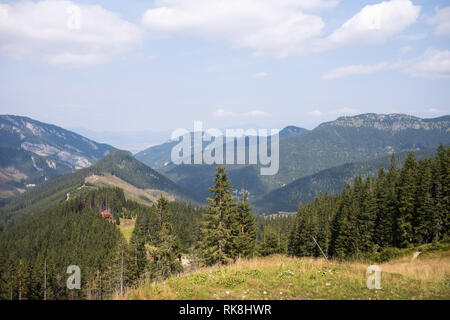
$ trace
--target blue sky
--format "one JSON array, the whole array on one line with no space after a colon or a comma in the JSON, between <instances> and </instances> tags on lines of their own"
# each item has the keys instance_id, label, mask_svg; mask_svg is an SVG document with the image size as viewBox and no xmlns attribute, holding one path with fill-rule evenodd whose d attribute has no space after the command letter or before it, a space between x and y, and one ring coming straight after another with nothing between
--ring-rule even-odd
<instances>
[{"instance_id":1,"label":"blue sky","mask_svg":"<svg viewBox=\"0 0 450 320\"><path fill-rule=\"evenodd\" d=\"M202 120L208 127L251 126L278 128L290 125L312 128L321 122L335 119L339 116L370 112L381 113L405 113L427 118L450 114L450 5L448 1L426 0L357 1L295 0L202 0L108 1L38 1L32 2L0 1L0 113L24 115L68 128L81 128L96 131L165 131L182 127L192 130L193 120Z\"/></svg>"}]
</instances>

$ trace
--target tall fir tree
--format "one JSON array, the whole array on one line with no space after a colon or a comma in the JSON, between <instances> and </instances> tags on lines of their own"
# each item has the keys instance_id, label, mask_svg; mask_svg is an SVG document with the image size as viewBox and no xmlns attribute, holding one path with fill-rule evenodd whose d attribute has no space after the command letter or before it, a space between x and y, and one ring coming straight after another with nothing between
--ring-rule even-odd
<instances>
[{"instance_id":1,"label":"tall fir tree","mask_svg":"<svg viewBox=\"0 0 450 320\"><path fill-rule=\"evenodd\" d=\"M358 241L358 231L357 226L358 220L357 220L359 209L354 193L351 187L347 185L342 194L342 198L337 213L333 222L333 233L331 247L331 254L340 258L347 258L355 255L358 251L359 246Z\"/></svg>"},{"instance_id":2,"label":"tall fir tree","mask_svg":"<svg viewBox=\"0 0 450 320\"><path fill-rule=\"evenodd\" d=\"M223 264L227 264L233 260L233 252L229 250L233 247L230 244L232 240L231 225L231 219L236 209L236 200L232 195L232 188L224 166L219 165L216 170L214 184L209 190L212 194L212 197L207 199L208 204L201 229L200 252L204 265Z\"/></svg>"},{"instance_id":3,"label":"tall fir tree","mask_svg":"<svg viewBox=\"0 0 450 320\"><path fill-rule=\"evenodd\" d=\"M404 166L401 171L398 189L398 208L396 220L396 242L398 247L410 247L413 243L413 222L416 209L415 202L417 183L417 164L413 154L411 151L406 158Z\"/></svg>"},{"instance_id":4,"label":"tall fir tree","mask_svg":"<svg viewBox=\"0 0 450 320\"><path fill-rule=\"evenodd\" d=\"M416 213L414 217L414 244L419 245L433 241L433 225L437 223L439 224L439 214L434 208L434 200L432 196L432 163L431 159L425 159L419 162L418 167L416 203Z\"/></svg>"},{"instance_id":5,"label":"tall fir tree","mask_svg":"<svg viewBox=\"0 0 450 320\"><path fill-rule=\"evenodd\" d=\"M182 271L182 265L177 257L176 246L176 237L173 231L173 227L171 223L171 217L169 209L169 203L164 197L160 197L157 202L156 206L159 224L159 230L157 238L157 249L153 252L152 275L163 280L167 278L172 274L177 273Z\"/></svg>"},{"instance_id":6,"label":"tall fir tree","mask_svg":"<svg viewBox=\"0 0 450 320\"><path fill-rule=\"evenodd\" d=\"M380 168L375 184L374 190L375 206L376 217L375 224L374 240L375 244L379 247L384 247L392 245L393 219L392 211L389 206L389 197L395 198L395 188L392 188L391 184L384 170L384 168Z\"/></svg>"},{"instance_id":7,"label":"tall fir tree","mask_svg":"<svg viewBox=\"0 0 450 320\"><path fill-rule=\"evenodd\" d=\"M449 229L449 222L448 218L450 211L450 188L449 184L450 178L450 147L446 148L441 144L438 148L432 170L433 182L434 182L433 189L433 196L435 203L435 212L433 224L433 241L437 241L442 235L448 235Z\"/></svg>"},{"instance_id":8,"label":"tall fir tree","mask_svg":"<svg viewBox=\"0 0 450 320\"><path fill-rule=\"evenodd\" d=\"M256 233L256 225L254 217L252 215L252 208L248 200L248 193L244 191L237 206L235 213L231 215L231 225L232 247L233 257L252 257L255 249Z\"/></svg>"}]
</instances>

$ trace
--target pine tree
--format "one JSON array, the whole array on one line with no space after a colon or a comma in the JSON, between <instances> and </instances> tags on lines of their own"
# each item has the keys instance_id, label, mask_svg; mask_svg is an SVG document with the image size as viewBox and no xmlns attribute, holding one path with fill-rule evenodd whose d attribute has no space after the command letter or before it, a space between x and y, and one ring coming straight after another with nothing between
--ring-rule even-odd
<instances>
[{"instance_id":1,"label":"pine tree","mask_svg":"<svg viewBox=\"0 0 450 320\"><path fill-rule=\"evenodd\" d=\"M274 254L279 253L279 249L278 236L273 232L269 232L266 237L265 240L258 249L260 255L265 256L271 255Z\"/></svg>"},{"instance_id":2,"label":"pine tree","mask_svg":"<svg viewBox=\"0 0 450 320\"><path fill-rule=\"evenodd\" d=\"M398 186L400 178L400 171L397 167L394 154L392 154L391 165L389 170L386 176L386 182L385 186L386 190L386 202L384 207L385 211L384 229L385 239L385 246L395 246L397 228L396 227L396 220L398 213Z\"/></svg>"},{"instance_id":3,"label":"pine tree","mask_svg":"<svg viewBox=\"0 0 450 320\"><path fill-rule=\"evenodd\" d=\"M340 205L333 223L333 231L332 242L330 250L333 255L342 258L347 258L357 254L359 246L358 243L358 231L357 226L358 220L357 220L359 209L354 193L351 187L347 186L345 190L343 191Z\"/></svg>"},{"instance_id":4,"label":"pine tree","mask_svg":"<svg viewBox=\"0 0 450 320\"><path fill-rule=\"evenodd\" d=\"M425 159L419 162L417 182L416 207L416 213L414 217L414 244L419 245L433 241L433 225L439 222L438 212L434 208L434 203L432 195L432 163L430 159Z\"/></svg>"},{"instance_id":5,"label":"pine tree","mask_svg":"<svg viewBox=\"0 0 450 320\"><path fill-rule=\"evenodd\" d=\"M378 175L375 184L374 195L375 203L374 201L376 215L375 224L374 240L375 244L379 247L386 247L392 245L393 219L392 213L389 209L388 203L390 192L395 195L395 190L390 191L390 183L383 168L381 168L378 173Z\"/></svg>"},{"instance_id":6,"label":"pine tree","mask_svg":"<svg viewBox=\"0 0 450 320\"><path fill-rule=\"evenodd\" d=\"M449 229L449 222L448 218L450 211L450 188L449 184L450 178L450 147L446 148L441 144L438 148L436 157L434 161L432 174L433 178L433 197L435 201L435 212L433 224L433 241L437 241L442 235L448 235Z\"/></svg>"},{"instance_id":7,"label":"pine tree","mask_svg":"<svg viewBox=\"0 0 450 320\"><path fill-rule=\"evenodd\" d=\"M300 243L301 226L300 225L302 222L302 215L299 213L303 212L303 205L304 204L300 203L295 218L294 223L289 236L288 247L288 254L291 255L297 256L301 256Z\"/></svg>"},{"instance_id":8,"label":"pine tree","mask_svg":"<svg viewBox=\"0 0 450 320\"><path fill-rule=\"evenodd\" d=\"M398 189L398 210L396 220L396 238L397 246L402 247L408 247L412 245L413 241L413 221L416 209L415 204L415 200L417 184L417 165L413 153L409 153L405 161L405 163L400 173L400 177Z\"/></svg>"},{"instance_id":9,"label":"pine tree","mask_svg":"<svg viewBox=\"0 0 450 320\"><path fill-rule=\"evenodd\" d=\"M232 197L232 189L224 166L218 166L216 170L214 184L209 190L212 194L212 198L207 198L208 205L204 217L204 221L202 222L201 233L200 249L203 260L203 264L207 265L220 264L227 264L233 260L232 252L228 252L229 245L232 238L230 222L232 216L236 209L235 198Z\"/></svg>"},{"instance_id":10,"label":"pine tree","mask_svg":"<svg viewBox=\"0 0 450 320\"><path fill-rule=\"evenodd\" d=\"M359 210L357 217L357 231L358 229L357 239L358 251L363 252L367 252L371 250L373 246L373 240L374 236L376 215L375 202L372 179L368 178L364 183L360 177L356 177L354 183L353 190L354 196L356 199Z\"/></svg>"},{"instance_id":11,"label":"pine tree","mask_svg":"<svg viewBox=\"0 0 450 320\"><path fill-rule=\"evenodd\" d=\"M167 278L174 273L182 272L182 267L180 262L177 258L177 253L175 248L176 238L173 231L173 227L171 223L171 215L169 209L169 203L164 197L160 197L157 202L157 211L160 228L157 239L157 248L153 255L153 260L152 267L154 275L163 280Z\"/></svg>"},{"instance_id":12,"label":"pine tree","mask_svg":"<svg viewBox=\"0 0 450 320\"><path fill-rule=\"evenodd\" d=\"M235 213L231 214L232 241L232 245L233 257L251 257L253 254L255 249L256 233L256 226L254 217L252 215L252 208L248 201L248 193L244 192L241 197L240 201L237 206Z\"/></svg>"},{"instance_id":13,"label":"pine tree","mask_svg":"<svg viewBox=\"0 0 450 320\"><path fill-rule=\"evenodd\" d=\"M130 272L132 273L131 277L137 280L142 277L145 273L147 266L147 260L146 253L147 251L145 246L146 240L146 231L147 229L145 225L140 219L146 219L142 216L138 216L133 233L130 240L130 251L132 256L131 259Z\"/></svg>"}]
</instances>

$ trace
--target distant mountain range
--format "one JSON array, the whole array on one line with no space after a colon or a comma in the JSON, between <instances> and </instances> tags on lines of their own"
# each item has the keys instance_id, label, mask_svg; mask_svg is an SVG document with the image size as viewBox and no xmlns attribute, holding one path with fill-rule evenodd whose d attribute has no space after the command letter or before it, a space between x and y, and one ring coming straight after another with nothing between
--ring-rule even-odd
<instances>
[{"instance_id":1,"label":"distant mountain range","mask_svg":"<svg viewBox=\"0 0 450 320\"><path fill-rule=\"evenodd\" d=\"M363 114L358 116L348 117L341 117L334 121L324 123L312 130L293 135L288 135L280 138L280 168L278 174L271 176L261 176L259 167L255 165L227 165L228 172L236 189L240 189L243 183L250 194L250 199L255 199L271 191L282 187L300 178L313 175L323 170L349 163L362 162L382 157L394 153L400 153L406 151L417 151L435 148L441 143L450 143L450 116L446 116L432 119L421 119L416 117L400 114L379 115L375 114ZM198 200L204 199L208 194L208 188L211 184L215 165L175 165L169 162L170 156L170 146L165 144L164 149L157 146L150 149L159 151L149 154L154 158L149 165L164 162L157 160L164 158L166 165L157 169L183 187L190 188L195 185L195 192ZM146 158L141 158L144 163Z\"/></svg>"},{"instance_id":2,"label":"distant mountain range","mask_svg":"<svg viewBox=\"0 0 450 320\"><path fill-rule=\"evenodd\" d=\"M9 203L0 209L0 230L7 225L15 223L33 215L38 214L51 207L90 189L105 186L113 186L123 188L126 197L142 203L150 205L161 195L173 200L193 201L188 191L183 189L164 176L135 159L127 152L119 150L112 150L102 159L95 164L87 168L81 169L73 173L60 176L44 182L22 194L17 196Z\"/></svg>"},{"instance_id":3,"label":"distant mountain range","mask_svg":"<svg viewBox=\"0 0 450 320\"><path fill-rule=\"evenodd\" d=\"M117 150L107 144L101 144L61 128L24 117L0 115L0 198L7 198L22 193L1 209L3 223L41 211L51 203L61 201L80 188L113 185L125 189L129 197L143 203L151 203L160 193L175 199L181 199L203 203L209 194L208 188L212 185L216 165L175 165L170 160L171 149L179 142L172 141L153 147L136 154L137 161L130 153ZM334 121L323 123L311 131L290 125L280 132L280 168L278 174L271 176L261 176L259 165L226 165L236 192L243 186L250 192L250 200L258 212L272 213L280 210L287 211L296 210L298 203L312 200L318 192L339 192L356 175L375 175L380 167L387 167L391 154L395 153L401 163L408 151L415 151L418 158L428 155L441 143L448 145L450 141L450 116L426 119L400 114L381 115L375 114L365 114L351 117L341 117ZM245 139L245 148L249 147L250 140Z\"/></svg>"},{"instance_id":4,"label":"distant mountain range","mask_svg":"<svg viewBox=\"0 0 450 320\"><path fill-rule=\"evenodd\" d=\"M44 123L25 117L9 115L0 115L0 198L5 198L24 191L28 188L51 178L90 166L98 160L104 157L107 152L114 148L110 145L98 143L72 132L56 126Z\"/></svg>"},{"instance_id":5,"label":"distant mountain range","mask_svg":"<svg viewBox=\"0 0 450 320\"><path fill-rule=\"evenodd\" d=\"M178 141L168 141L168 142L158 145L150 147L146 149L135 154L136 158L149 166L155 169L160 169L167 166L171 163L171 151L174 146L178 144ZM287 137L299 135L308 131L307 129L302 128L294 126L287 126L279 132L280 138L285 138ZM210 143L204 142L202 146L202 151ZM192 144L194 143L193 138L193 134L191 131L191 136ZM246 139L246 143L248 146L248 139Z\"/></svg>"}]
</instances>

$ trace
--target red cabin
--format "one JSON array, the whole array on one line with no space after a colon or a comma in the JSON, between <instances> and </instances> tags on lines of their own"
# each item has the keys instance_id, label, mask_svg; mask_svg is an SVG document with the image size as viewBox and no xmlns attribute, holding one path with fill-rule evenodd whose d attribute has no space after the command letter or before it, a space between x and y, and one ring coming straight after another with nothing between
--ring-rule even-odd
<instances>
[{"instance_id":1,"label":"red cabin","mask_svg":"<svg viewBox=\"0 0 450 320\"><path fill-rule=\"evenodd\" d=\"M112 215L109 211L105 210L107 211L102 211L101 214L102 217L106 219L111 219L112 217Z\"/></svg>"}]
</instances>

